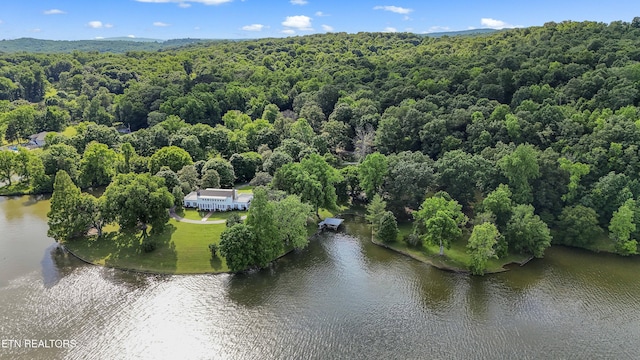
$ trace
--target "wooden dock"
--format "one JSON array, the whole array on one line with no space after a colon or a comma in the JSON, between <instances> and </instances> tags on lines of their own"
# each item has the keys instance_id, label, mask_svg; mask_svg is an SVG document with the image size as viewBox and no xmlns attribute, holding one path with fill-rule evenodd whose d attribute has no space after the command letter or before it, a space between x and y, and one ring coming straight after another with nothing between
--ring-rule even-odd
<instances>
[{"instance_id":1,"label":"wooden dock","mask_svg":"<svg viewBox=\"0 0 640 360\"><path fill-rule=\"evenodd\" d=\"M333 218L327 218L318 224L319 230L323 230L327 228L333 230L333 231L337 231L339 227L345 219Z\"/></svg>"}]
</instances>

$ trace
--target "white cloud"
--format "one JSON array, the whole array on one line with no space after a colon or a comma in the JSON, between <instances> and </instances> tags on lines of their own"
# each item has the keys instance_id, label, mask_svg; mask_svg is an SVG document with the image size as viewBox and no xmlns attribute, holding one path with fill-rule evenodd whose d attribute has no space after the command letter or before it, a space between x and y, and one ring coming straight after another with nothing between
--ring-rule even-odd
<instances>
[{"instance_id":1,"label":"white cloud","mask_svg":"<svg viewBox=\"0 0 640 360\"><path fill-rule=\"evenodd\" d=\"M149 3L177 3L181 7L187 7L191 5L187 3L198 3L206 5L218 5L230 2L234 0L134 0L138 2Z\"/></svg>"},{"instance_id":2,"label":"white cloud","mask_svg":"<svg viewBox=\"0 0 640 360\"><path fill-rule=\"evenodd\" d=\"M191 4L187 3L180 3L177 5L181 8L187 8L191 7Z\"/></svg>"},{"instance_id":3,"label":"white cloud","mask_svg":"<svg viewBox=\"0 0 640 360\"><path fill-rule=\"evenodd\" d=\"M385 27L383 31L383 32L388 33L392 33L397 32L397 29L393 27Z\"/></svg>"},{"instance_id":4,"label":"white cloud","mask_svg":"<svg viewBox=\"0 0 640 360\"><path fill-rule=\"evenodd\" d=\"M315 16L320 17L331 16L328 14L326 14L321 11L317 11L315 14Z\"/></svg>"},{"instance_id":5,"label":"white cloud","mask_svg":"<svg viewBox=\"0 0 640 360\"><path fill-rule=\"evenodd\" d=\"M291 29L284 29L286 30L282 30L281 33L289 35L295 34L295 30Z\"/></svg>"},{"instance_id":6,"label":"white cloud","mask_svg":"<svg viewBox=\"0 0 640 360\"><path fill-rule=\"evenodd\" d=\"M311 18L307 16L301 15L296 16L290 16L286 17L285 21L282 22L282 25L289 28L294 28L298 30L304 30L306 31L313 30L311 24Z\"/></svg>"},{"instance_id":7,"label":"white cloud","mask_svg":"<svg viewBox=\"0 0 640 360\"><path fill-rule=\"evenodd\" d=\"M324 25L321 25L322 29L326 32L333 32L334 30L335 29L331 26L327 25L322 24Z\"/></svg>"},{"instance_id":8,"label":"white cloud","mask_svg":"<svg viewBox=\"0 0 640 360\"><path fill-rule=\"evenodd\" d=\"M31 30L31 32L36 33L38 33L42 31L40 28L35 28Z\"/></svg>"},{"instance_id":9,"label":"white cloud","mask_svg":"<svg viewBox=\"0 0 640 360\"><path fill-rule=\"evenodd\" d=\"M153 23L153 26L160 27L166 27L170 26L170 24L158 21Z\"/></svg>"},{"instance_id":10,"label":"white cloud","mask_svg":"<svg viewBox=\"0 0 640 360\"><path fill-rule=\"evenodd\" d=\"M413 10L413 9L406 8L395 6L376 6L372 9L377 10L382 10L396 13L401 14L408 14L414 11Z\"/></svg>"},{"instance_id":11,"label":"white cloud","mask_svg":"<svg viewBox=\"0 0 640 360\"><path fill-rule=\"evenodd\" d=\"M494 29L512 28L517 26L515 26L507 23L501 20L498 20L490 18L482 18L481 20L481 24L486 27Z\"/></svg>"},{"instance_id":12,"label":"white cloud","mask_svg":"<svg viewBox=\"0 0 640 360\"><path fill-rule=\"evenodd\" d=\"M308 1L306 0L290 0L290 3L294 5L304 5L308 3Z\"/></svg>"},{"instance_id":13,"label":"white cloud","mask_svg":"<svg viewBox=\"0 0 640 360\"><path fill-rule=\"evenodd\" d=\"M134 38L137 36L133 35L127 35L128 38Z\"/></svg>"},{"instance_id":14,"label":"white cloud","mask_svg":"<svg viewBox=\"0 0 640 360\"><path fill-rule=\"evenodd\" d=\"M51 10L47 10L43 11L43 14L48 15L66 14L66 12L59 9L49 9Z\"/></svg>"},{"instance_id":15,"label":"white cloud","mask_svg":"<svg viewBox=\"0 0 640 360\"><path fill-rule=\"evenodd\" d=\"M101 40L105 38L103 37L99 36L94 38L97 40Z\"/></svg>"},{"instance_id":16,"label":"white cloud","mask_svg":"<svg viewBox=\"0 0 640 360\"><path fill-rule=\"evenodd\" d=\"M91 21L87 23L88 26L95 29L104 28L112 28L113 26L113 25L108 23L104 23L101 21Z\"/></svg>"},{"instance_id":17,"label":"white cloud","mask_svg":"<svg viewBox=\"0 0 640 360\"><path fill-rule=\"evenodd\" d=\"M242 30L247 31L262 31L263 28L265 28L265 25L261 24L249 24L251 25L246 25L241 28Z\"/></svg>"}]
</instances>

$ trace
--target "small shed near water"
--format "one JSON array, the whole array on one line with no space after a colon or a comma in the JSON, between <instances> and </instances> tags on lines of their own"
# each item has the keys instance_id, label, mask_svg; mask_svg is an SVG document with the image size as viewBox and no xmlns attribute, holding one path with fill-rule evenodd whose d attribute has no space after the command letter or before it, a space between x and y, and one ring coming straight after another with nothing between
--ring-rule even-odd
<instances>
[{"instance_id":1,"label":"small shed near water","mask_svg":"<svg viewBox=\"0 0 640 360\"><path fill-rule=\"evenodd\" d=\"M322 230L326 228L328 228L332 230L337 231L338 227L341 225L344 220L343 219L333 218L327 218L318 224L319 225L319 229Z\"/></svg>"}]
</instances>

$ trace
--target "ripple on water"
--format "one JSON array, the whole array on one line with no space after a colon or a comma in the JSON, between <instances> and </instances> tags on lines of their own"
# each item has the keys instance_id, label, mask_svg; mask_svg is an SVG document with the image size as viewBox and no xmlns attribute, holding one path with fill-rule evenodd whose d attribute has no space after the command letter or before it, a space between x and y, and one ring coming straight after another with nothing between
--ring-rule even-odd
<instances>
[{"instance_id":1,"label":"ripple on water","mask_svg":"<svg viewBox=\"0 0 640 360\"><path fill-rule=\"evenodd\" d=\"M311 242L309 248L291 254L267 270L241 275L158 276L126 272L73 263L51 251L49 242L38 248L31 271L12 277L0 286L0 333L19 338L56 338L77 340L78 346L74 350L41 349L34 351L22 349L0 352L0 358L23 359L176 359L262 359L266 358L355 359L387 358L429 359L485 358L633 358L640 350L640 309L636 302L640 296L639 261L572 251L561 248L548 250L546 258L506 273L479 278L443 272L371 244L368 240L339 233L326 234Z\"/></svg>"}]
</instances>

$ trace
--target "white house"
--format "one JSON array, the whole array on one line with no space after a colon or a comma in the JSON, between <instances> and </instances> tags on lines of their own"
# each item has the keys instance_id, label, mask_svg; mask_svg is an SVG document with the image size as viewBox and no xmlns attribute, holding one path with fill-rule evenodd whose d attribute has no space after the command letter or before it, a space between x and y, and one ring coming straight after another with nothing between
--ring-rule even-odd
<instances>
[{"instance_id":1,"label":"white house","mask_svg":"<svg viewBox=\"0 0 640 360\"><path fill-rule=\"evenodd\" d=\"M218 189L208 188L206 189L192 192L185 196L183 204L185 208L197 208L201 210L217 211L240 210L247 210L253 197L253 194L238 194L236 189Z\"/></svg>"}]
</instances>

